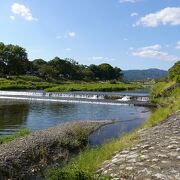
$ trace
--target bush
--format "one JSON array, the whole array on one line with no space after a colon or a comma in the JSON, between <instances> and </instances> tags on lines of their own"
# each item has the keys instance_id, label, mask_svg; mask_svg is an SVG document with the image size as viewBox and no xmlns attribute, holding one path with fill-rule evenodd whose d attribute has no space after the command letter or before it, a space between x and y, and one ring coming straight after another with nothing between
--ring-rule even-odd
<instances>
[{"instance_id":1,"label":"bush","mask_svg":"<svg viewBox=\"0 0 180 180\"><path fill-rule=\"evenodd\" d=\"M46 179L51 180L94 180L98 178L94 177L96 176L92 174L87 171L81 170L74 168L66 170L60 169L54 169L49 171L46 176L49 177Z\"/></svg>"}]
</instances>

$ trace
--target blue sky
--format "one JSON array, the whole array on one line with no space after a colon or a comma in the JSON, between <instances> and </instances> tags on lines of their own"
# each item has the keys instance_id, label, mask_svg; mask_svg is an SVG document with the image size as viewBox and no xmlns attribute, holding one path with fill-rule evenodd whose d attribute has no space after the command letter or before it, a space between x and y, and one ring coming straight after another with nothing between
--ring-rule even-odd
<instances>
[{"instance_id":1,"label":"blue sky","mask_svg":"<svg viewBox=\"0 0 180 180\"><path fill-rule=\"evenodd\" d=\"M152 68L169 69L180 57L180 0L54 0L50 1L38 0L0 0L0 40L6 44L17 44L26 48L30 60L37 58L42 58L48 61L56 56L63 58L67 57L72 58L83 64L99 64L105 62L123 69L143 69Z\"/></svg>"}]
</instances>

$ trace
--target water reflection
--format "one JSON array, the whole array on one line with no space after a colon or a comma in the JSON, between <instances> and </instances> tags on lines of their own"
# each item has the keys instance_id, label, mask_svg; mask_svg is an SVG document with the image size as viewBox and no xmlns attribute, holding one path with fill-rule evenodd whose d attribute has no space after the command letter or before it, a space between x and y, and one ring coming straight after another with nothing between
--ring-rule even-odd
<instances>
[{"instance_id":1,"label":"water reflection","mask_svg":"<svg viewBox=\"0 0 180 180\"><path fill-rule=\"evenodd\" d=\"M28 116L29 110L29 106L28 104L23 102L19 103L14 103L13 101L1 100L0 103L0 134L9 134L15 130L16 129L21 127L26 121Z\"/></svg>"},{"instance_id":2,"label":"water reflection","mask_svg":"<svg viewBox=\"0 0 180 180\"><path fill-rule=\"evenodd\" d=\"M97 131L92 134L91 135L89 138L89 145L92 146L96 146L103 143L107 141L107 139L116 138L123 134L123 133L131 131L133 129L138 127L144 120L144 118L137 118L139 119L135 119L124 121L120 121L113 124L102 127Z\"/></svg>"}]
</instances>

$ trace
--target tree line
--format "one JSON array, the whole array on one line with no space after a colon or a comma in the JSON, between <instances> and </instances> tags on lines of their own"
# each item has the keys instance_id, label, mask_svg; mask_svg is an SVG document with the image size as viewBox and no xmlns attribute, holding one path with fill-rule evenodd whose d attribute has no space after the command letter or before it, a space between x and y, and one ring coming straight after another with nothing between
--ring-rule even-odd
<instances>
[{"instance_id":1,"label":"tree line","mask_svg":"<svg viewBox=\"0 0 180 180\"><path fill-rule=\"evenodd\" d=\"M115 80L113 79L121 80L122 78L122 73L121 69L117 67L113 67L109 64L105 63L103 63L99 65L92 64L88 66L79 64L78 62L72 59L67 58L63 59L56 57L49 61L48 62L42 59L36 59L32 61L28 61L28 55L25 48L24 50L24 48L17 45L13 45L11 44L5 45L4 43L0 42L0 76L23 75L35 75L45 79L54 79L58 80L58 79L81 80Z\"/></svg>"}]
</instances>

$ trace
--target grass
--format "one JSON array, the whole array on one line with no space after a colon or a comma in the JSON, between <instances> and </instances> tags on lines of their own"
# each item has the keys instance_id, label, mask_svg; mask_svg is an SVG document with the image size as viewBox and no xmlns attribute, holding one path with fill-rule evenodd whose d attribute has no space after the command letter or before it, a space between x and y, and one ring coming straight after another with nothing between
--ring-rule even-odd
<instances>
[{"instance_id":1,"label":"grass","mask_svg":"<svg viewBox=\"0 0 180 180\"><path fill-rule=\"evenodd\" d=\"M166 89L176 83L172 81L169 82L167 83L168 82L163 82L155 83L157 84L153 86L151 90L150 94L151 102L153 99L157 99L157 98L162 96Z\"/></svg>"},{"instance_id":2,"label":"grass","mask_svg":"<svg viewBox=\"0 0 180 180\"><path fill-rule=\"evenodd\" d=\"M156 125L178 110L180 110L180 88L176 88L168 93L166 93L166 98L158 96L156 100L160 107L153 112L143 125L139 128L116 139L111 140L96 148L88 148L83 151L74 159L68 163L65 167L61 168L56 168L48 170L45 177L49 180L75 180L88 179L92 180L99 179L108 179L108 177L99 177L96 175L96 171L102 164L106 160L111 158L116 151L120 151L124 149L129 148L133 146L139 142L138 131L141 128L149 128ZM156 93L163 93L163 89L165 90L172 82L168 84L164 83L160 85L156 84L154 88L156 88Z\"/></svg>"},{"instance_id":3,"label":"grass","mask_svg":"<svg viewBox=\"0 0 180 180\"><path fill-rule=\"evenodd\" d=\"M14 135L0 136L0 143L2 144L7 143L17 138L26 136L27 135L31 133L32 132L28 129L21 129L14 134Z\"/></svg>"},{"instance_id":4,"label":"grass","mask_svg":"<svg viewBox=\"0 0 180 180\"><path fill-rule=\"evenodd\" d=\"M118 139L114 139L96 148L88 148L80 153L72 162L63 168L64 169L58 168L52 169L47 172L46 176L48 180L59 180L61 179L66 180L81 179L78 175L79 172L79 175L84 177L84 179L95 179L97 178L95 174L95 173L97 169L105 160L109 159L113 155L115 151L119 151L127 147L133 146L134 144L138 143L137 133L138 132L134 131ZM104 179L106 178L104 177L100 177Z\"/></svg>"},{"instance_id":5,"label":"grass","mask_svg":"<svg viewBox=\"0 0 180 180\"><path fill-rule=\"evenodd\" d=\"M72 91L102 91L106 92L109 91L115 91L130 90L134 89L141 88L141 86L137 84L131 84L121 83L122 82L114 84L108 83L93 83L85 84L87 83L81 84L66 84L60 85L50 88L45 89L45 91L50 92L55 92Z\"/></svg>"},{"instance_id":6,"label":"grass","mask_svg":"<svg viewBox=\"0 0 180 180\"><path fill-rule=\"evenodd\" d=\"M0 90L23 90L38 89L42 89L49 88L55 86L57 86L57 84L53 84L46 82L44 82L39 78L35 76L11 76L7 79L8 78L0 78Z\"/></svg>"},{"instance_id":7,"label":"grass","mask_svg":"<svg viewBox=\"0 0 180 180\"><path fill-rule=\"evenodd\" d=\"M141 84L135 83L125 83L113 81L96 83L92 82L87 83L85 82L66 82L66 84L60 84L62 85L57 84L53 81L50 83L38 77L34 76L30 76L26 75L27 76L10 76L7 78L0 78L0 90L23 90L38 89L36 90L42 89L46 91L47 92L52 92L71 91L116 91L129 90L133 89L142 88Z\"/></svg>"}]
</instances>

